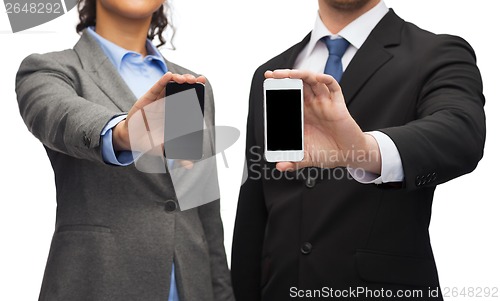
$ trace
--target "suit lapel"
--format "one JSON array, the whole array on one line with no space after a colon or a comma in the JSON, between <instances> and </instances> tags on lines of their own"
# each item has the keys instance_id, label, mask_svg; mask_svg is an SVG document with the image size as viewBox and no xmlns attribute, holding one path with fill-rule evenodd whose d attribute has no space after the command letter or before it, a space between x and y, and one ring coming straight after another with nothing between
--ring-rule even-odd
<instances>
[{"instance_id":1,"label":"suit lapel","mask_svg":"<svg viewBox=\"0 0 500 301\"><path fill-rule=\"evenodd\" d=\"M135 101L137 100L135 96L124 81L114 66L109 60L102 50L98 43L85 30L80 39L74 48L79 57L83 67L83 69L89 73L91 78L95 83L110 99L122 112L127 112Z\"/></svg>"},{"instance_id":2,"label":"suit lapel","mask_svg":"<svg viewBox=\"0 0 500 301\"><path fill-rule=\"evenodd\" d=\"M175 74L183 74L184 72L184 70L180 70L176 64L172 63L166 59L164 57L164 60L167 66L168 71Z\"/></svg>"},{"instance_id":3,"label":"suit lapel","mask_svg":"<svg viewBox=\"0 0 500 301\"><path fill-rule=\"evenodd\" d=\"M385 47L399 45L401 37L401 32L404 21L397 16L392 9L391 9L378 24L358 51L345 71L340 82L346 103L349 104L354 98L358 92L375 73L394 56Z\"/></svg>"},{"instance_id":4,"label":"suit lapel","mask_svg":"<svg viewBox=\"0 0 500 301\"><path fill-rule=\"evenodd\" d=\"M295 61L300 53L306 46L310 39L312 33L309 33L302 41L296 44L278 56L277 56L275 61L270 65L270 69L274 70L279 69L290 69L294 68Z\"/></svg>"},{"instance_id":5,"label":"suit lapel","mask_svg":"<svg viewBox=\"0 0 500 301\"><path fill-rule=\"evenodd\" d=\"M382 66L392 58L392 55L387 52L382 48L372 44L368 47L362 46L349 65L342 77L340 84L342 88L343 94L347 105L351 102L358 92L365 84L372 75Z\"/></svg>"}]
</instances>

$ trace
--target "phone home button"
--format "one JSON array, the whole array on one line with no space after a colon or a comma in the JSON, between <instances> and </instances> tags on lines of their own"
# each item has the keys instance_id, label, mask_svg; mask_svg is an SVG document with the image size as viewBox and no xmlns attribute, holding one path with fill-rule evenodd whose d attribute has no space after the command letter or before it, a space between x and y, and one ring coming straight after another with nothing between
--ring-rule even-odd
<instances>
[{"instance_id":1,"label":"phone home button","mask_svg":"<svg viewBox=\"0 0 500 301\"><path fill-rule=\"evenodd\" d=\"M314 188L316 184L316 182L315 178L309 177L308 177L305 182L305 186L308 188Z\"/></svg>"}]
</instances>

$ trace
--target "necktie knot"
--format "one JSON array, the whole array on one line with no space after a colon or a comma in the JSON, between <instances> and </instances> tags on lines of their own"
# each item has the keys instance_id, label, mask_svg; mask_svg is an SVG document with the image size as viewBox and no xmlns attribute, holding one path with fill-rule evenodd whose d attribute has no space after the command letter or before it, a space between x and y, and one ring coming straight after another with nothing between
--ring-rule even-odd
<instances>
[{"instance_id":1,"label":"necktie knot","mask_svg":"<svg viewBox=\"0 0 500 301\"><path fill-rule=\"evenodd\" d=\"M323 40L323 41L327 47L329 52L329 55L333 55L338 57L342 57L346 51L349 46L349 42L345 39L344 38L330 39L331 38L327 36L321 39Z\"/></svg>"}]
</instances>

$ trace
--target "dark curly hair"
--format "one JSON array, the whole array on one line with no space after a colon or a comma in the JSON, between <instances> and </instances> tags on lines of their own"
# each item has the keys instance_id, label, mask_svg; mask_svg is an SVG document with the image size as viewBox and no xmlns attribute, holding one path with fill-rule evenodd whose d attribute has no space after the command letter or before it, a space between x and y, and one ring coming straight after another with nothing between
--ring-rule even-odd
<instances>
[{"instance_id":1,"label":"dark curly hair","mask_svg":"<svg viewBox=\"0 0 500 301\"><path fill-rule=\"evenodd\" d=\"M152 18L148 33L148 39L153 40L157 36L160 42L157 46L158 47L165 45L166 41L163 36L163 33L166 29L169 24L167 14L167 5L163 3L158 10L154 12ZM96 25L96 0L78 0L77 8L79 13L79 18L80 22L76 25L76 30L79 34L87 27Z\"/></svg>"}]
</instances>

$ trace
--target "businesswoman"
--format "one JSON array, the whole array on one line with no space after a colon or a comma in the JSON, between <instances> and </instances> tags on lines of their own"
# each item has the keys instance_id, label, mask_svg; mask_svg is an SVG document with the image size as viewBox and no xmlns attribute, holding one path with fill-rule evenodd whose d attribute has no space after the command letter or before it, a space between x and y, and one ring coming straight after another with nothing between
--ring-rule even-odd
<instances>
[{"instance_id":1,"label":"businesswoman","mask_svg":"<svg viewBox=\"0 0 500 301\"><path fill-rule=\"evenodd\" d=\"M164 44L162 34L168 23L163 0L81 0L78 5L80 20L77 30L82 36L73 49L39 55L32 54L22 62L16 80L16 89L20 112L28 128L44 145L54 170L57 195L57 220L40 293L40 300L163 300L233 300L223 241L223 233L218 200L186 211L180 211L177 196L169 174L149 174L138 171L134 165L130 149L128 117L163 96L166 83L173 80L179 83L206 83L205 79L163 58L151 41L156 37ZM204 113L207 125L214 124L213 99L210 87L207 82Z\"/></svg>"}]
</instances>

